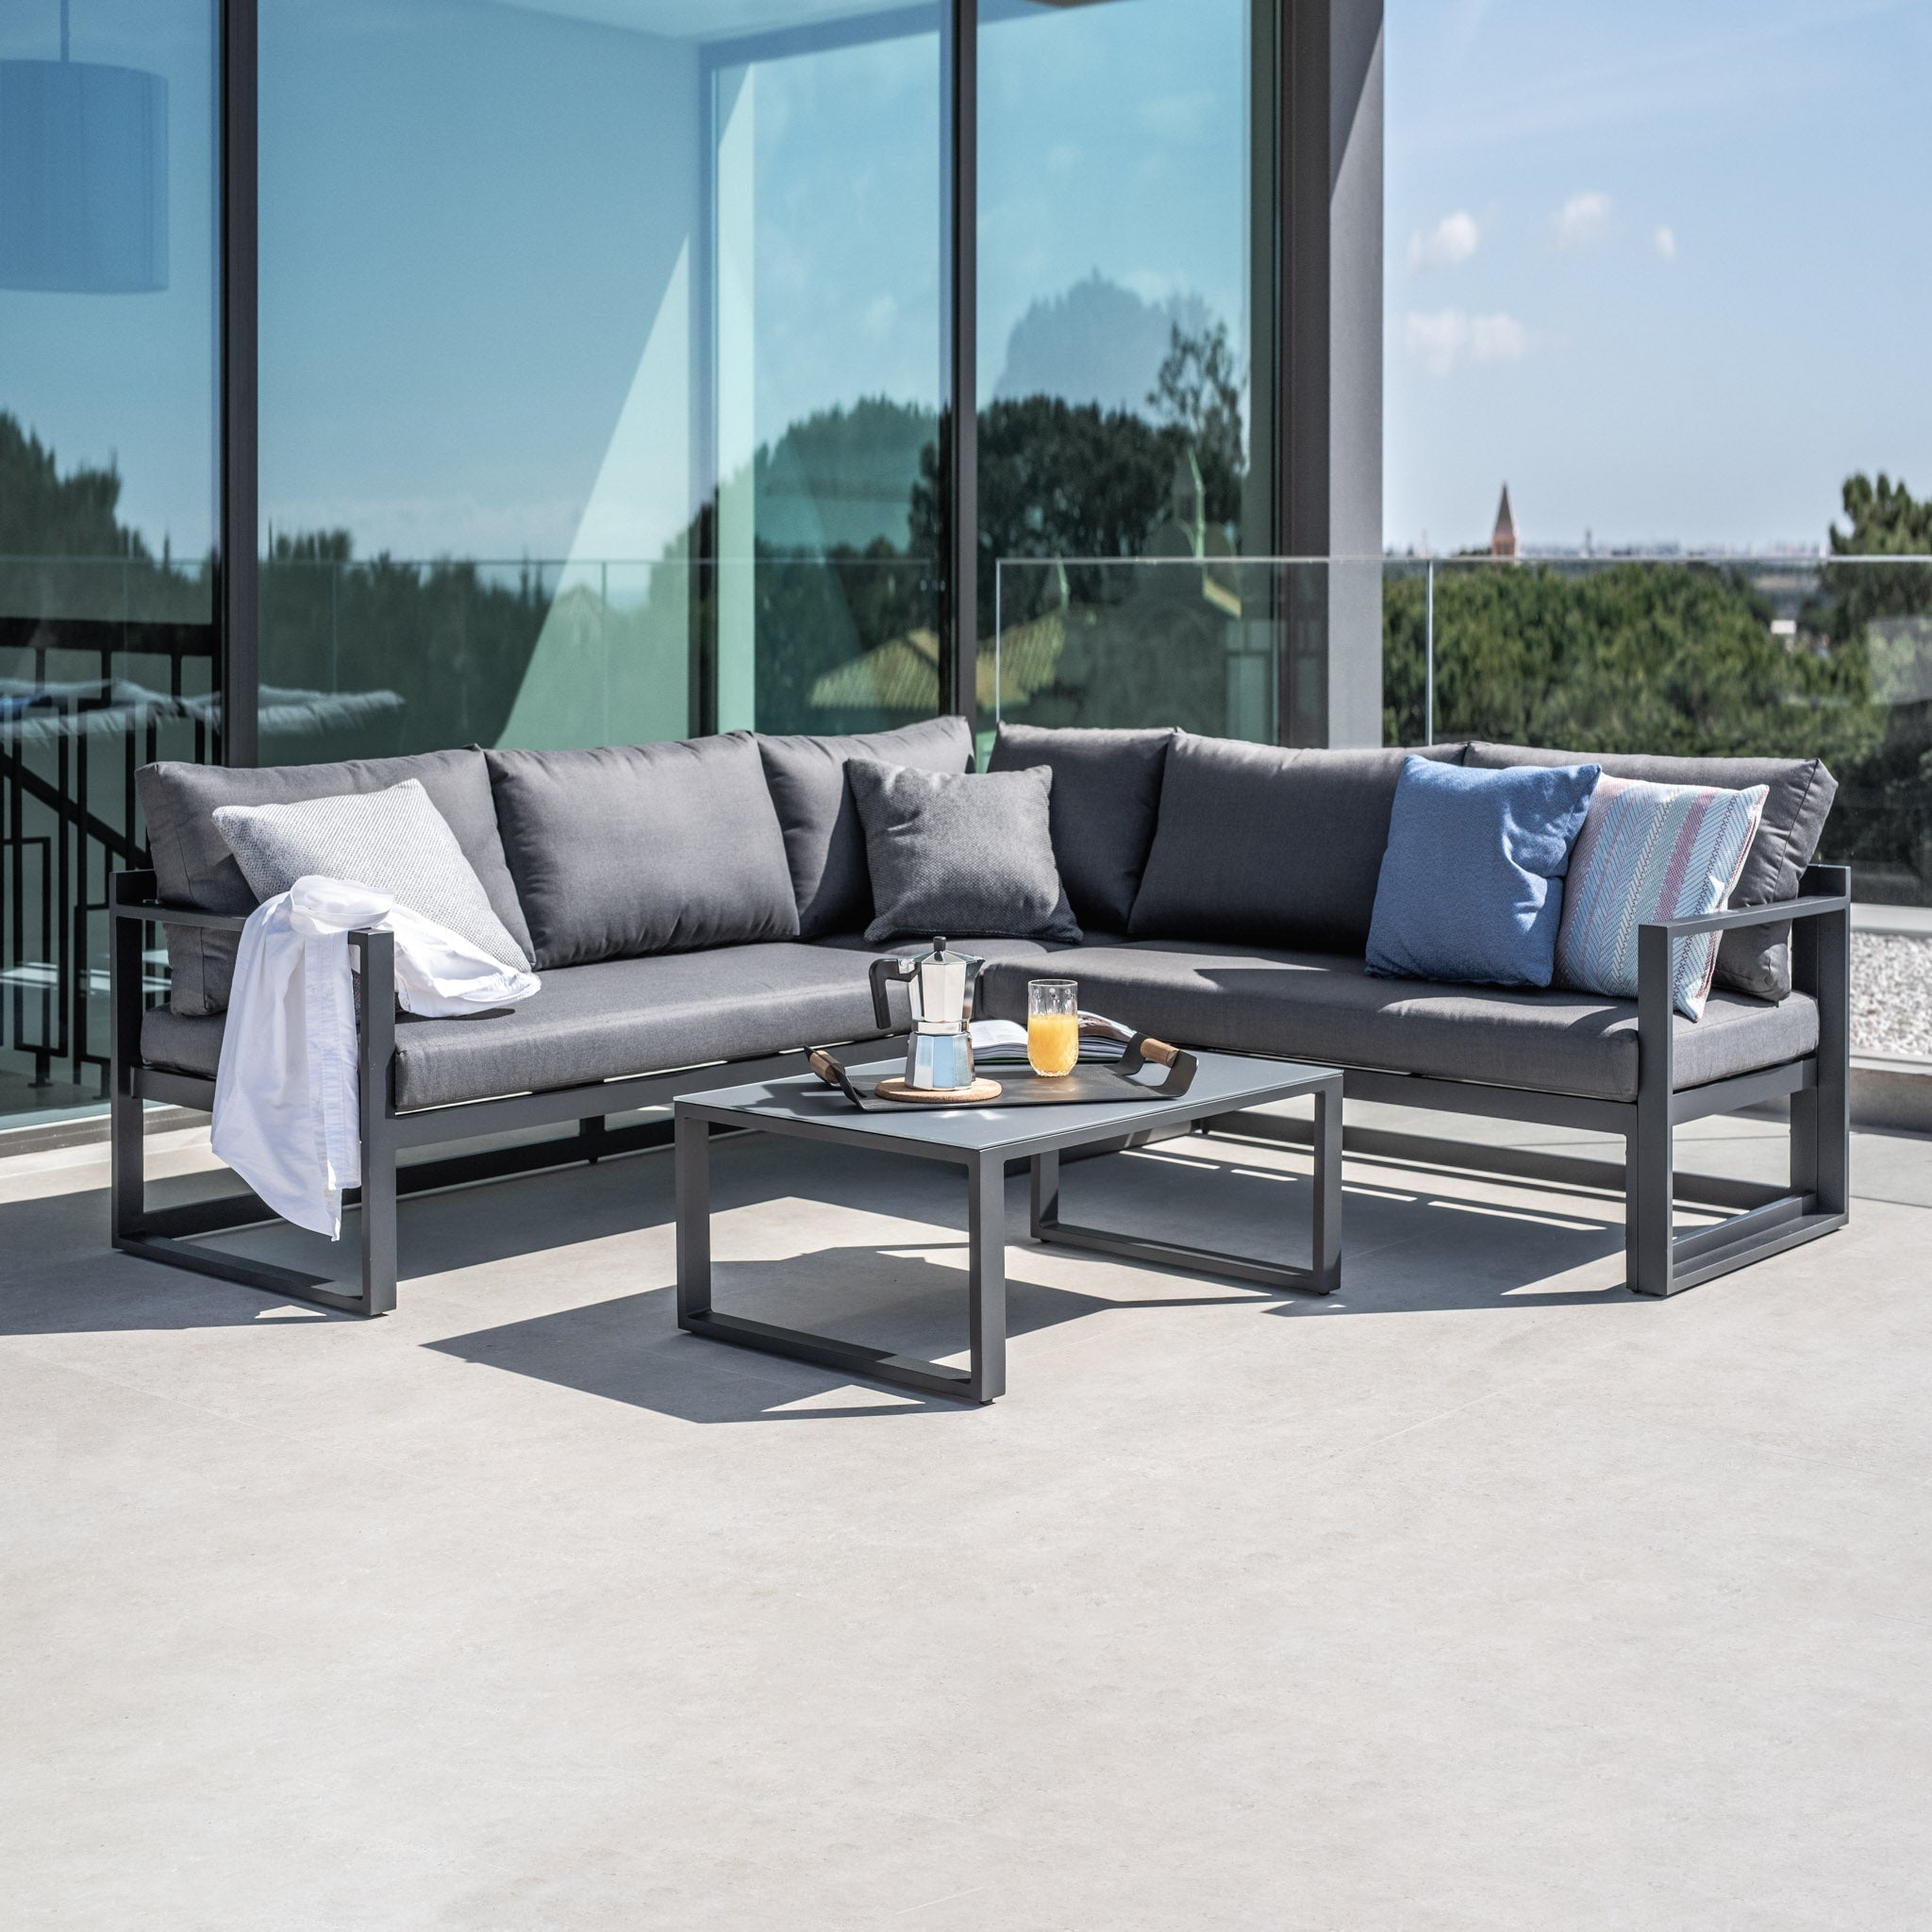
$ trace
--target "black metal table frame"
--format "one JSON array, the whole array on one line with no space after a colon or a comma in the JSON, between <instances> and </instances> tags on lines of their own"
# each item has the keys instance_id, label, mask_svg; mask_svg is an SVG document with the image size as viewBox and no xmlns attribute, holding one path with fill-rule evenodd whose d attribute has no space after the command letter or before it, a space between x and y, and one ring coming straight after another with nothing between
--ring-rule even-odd
<instances>
[{"instance_id":1,"label":"black metal table frame","mask_svg":"<svg viewBox=\"0 0 1932 1932\"><path fill-rule=\"evenodd\" d=\"M1327 1295L1340 1283L1342 1077L1339 1071L1300 1068L1278 1083L1244 1093L1239 1104L1243 1109L1285 1098L1313 1096L1314 1186L1311 1265L1307 1269L1064 1222L1059 1217L1059 1156L1163 1125L1191 1127L1228 1111L1229 1102L1203 1097L1147 1107L1106 1125L1020 1131L990 1149L863 1133L840 1119L803 1120L749 1107L709 1104L703 1094L675 1101L676 1321L685 1332L925 1394L989 1404L1006 1391L1006 1170L1012 1158L1030 1161L1032 1236L1037 1241L1238 1279L1275 1290ZM714 1124L834 1142L948 1162L968 1171L968 1368L961 1369L817 1333L718 1311L712 1305L709 1182L710 1130Z\"/></svg>"}]
</instances>

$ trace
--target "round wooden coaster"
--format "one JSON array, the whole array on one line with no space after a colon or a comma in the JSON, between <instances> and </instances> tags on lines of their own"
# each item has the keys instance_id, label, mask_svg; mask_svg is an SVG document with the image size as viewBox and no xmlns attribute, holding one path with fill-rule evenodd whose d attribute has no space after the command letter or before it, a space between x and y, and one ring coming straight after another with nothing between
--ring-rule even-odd
<instances>
[{"instance_id":1,"label":"round wooden coaster","mask_svg":"<svg viewBox=\"0 0 1932 1932\"><path fill-rule=\"evenodd\" d=\"M901 1077L886 1077L879 1080L874 1091L878 1098L901 1103L949 1106L986 1104L997 1098L1003 1090L997 1081L980 1075L967 1088L949 1090L933 1090L911 1087Z\"/></svg>"}]
</instances>

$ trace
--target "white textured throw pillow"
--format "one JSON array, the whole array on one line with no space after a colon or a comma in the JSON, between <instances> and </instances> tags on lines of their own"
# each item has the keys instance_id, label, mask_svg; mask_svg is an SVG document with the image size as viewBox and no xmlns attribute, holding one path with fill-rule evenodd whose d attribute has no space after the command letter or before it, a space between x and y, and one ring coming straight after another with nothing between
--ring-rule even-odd
<instances>
[{"instance_id":1,"label":"white textured throw pillow","mask_svg":"<svg viewBox=\"0 0 1932 1932\"><path fill-rule=\"evenodd\" d=\"M263 901L291 888L299 877L317 874L392 893L403 907L451 930L503 965L527 970L532 962L502 924L451 828L418 780L408 779L388 790L290 803L217 807L211 815L253 891Z\"/></svg>"}]
</instances>

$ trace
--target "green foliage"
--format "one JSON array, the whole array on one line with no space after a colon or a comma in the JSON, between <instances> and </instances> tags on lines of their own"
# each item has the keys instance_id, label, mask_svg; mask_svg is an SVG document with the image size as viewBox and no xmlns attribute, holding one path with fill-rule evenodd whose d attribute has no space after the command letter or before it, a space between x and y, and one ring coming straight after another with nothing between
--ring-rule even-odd
<instances>
[{"instance_id":1,"label":"green foliage","mask_svg":"<svg viewBox=\"0 0 1932 1932\"><path fill-rule=\"evenodd\" d=\"M1771 608L1738 572L1713 566L1634 562L1574 572L1546 565L1439 565L1435 570L1436 736L1441 741L1474 738L1595 751L1716 755L1822 756L1841 766L1871 753L1878 735L1863 654L1774 637ZM1424 576L1419 572L1390 579L1385 589L1385 740L1392 744L1421 741L1425 602Z\"/></svg>"},{"instance_id":2,"label":"green foliage","mask_svg":"<svg viewBox=\"0 0 1932 1932\"><path fill-rule=\"evenodd\" d=\"M1898 868L1905 878L1917 874L1922 891L1932 888L1932 564L1849 561L1826 565L1821 573L1820 600L1807 619L1825 630L1840 652L1861 654L1870 668L1874 698L1885 707L1882 743L1846 774L1835 815L1847 830L1840 848L1852 858ZM1915 500L1902 478L1895 484L1881 471L1874 480L1857 473L1843 485L1842 505L1850 528L1828 533L1832 556L1844 558L1922 558L1932 555L1932 501Z\"/></svg>"}]
</instances>

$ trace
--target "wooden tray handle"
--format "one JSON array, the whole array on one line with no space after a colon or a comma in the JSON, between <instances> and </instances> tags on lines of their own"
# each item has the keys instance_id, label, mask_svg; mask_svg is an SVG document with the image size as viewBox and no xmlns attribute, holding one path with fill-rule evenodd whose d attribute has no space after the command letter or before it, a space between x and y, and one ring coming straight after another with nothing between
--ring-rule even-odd
<instances>
[{"instance_id":1,"label":"wooden tray handle","mask_svg":"<svg viewBox=\"0 0 1932 1932\"><path fill-rule=\"evenodd\" d=\"M1177 1064L1181 1057L1180 1050L1165 1042L1150 1038L1143 1038L1141 1042L1141 1051L1144 1059L1164 1066L1172 1067Z\"/></svg>"}]
</instances>

